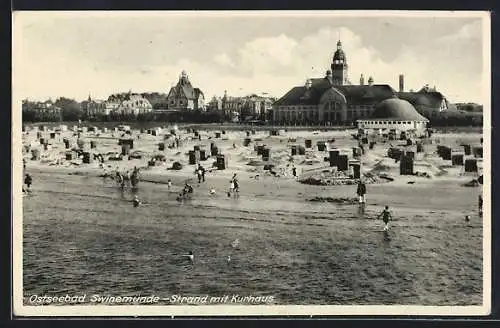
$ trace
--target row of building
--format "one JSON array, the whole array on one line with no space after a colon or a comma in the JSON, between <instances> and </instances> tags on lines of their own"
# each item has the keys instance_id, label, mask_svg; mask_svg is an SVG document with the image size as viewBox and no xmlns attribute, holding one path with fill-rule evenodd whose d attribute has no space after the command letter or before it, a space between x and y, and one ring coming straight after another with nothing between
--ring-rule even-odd
<instances>
[{"instance_id":1,"label":"row of building","mask_svg":"<svg viewBox=\"0 0 500 328\"><path fill-rule=\"evenodd\" d=\"M201 89L194 87L185 71L182 72L176 85L172 86L167 95L149 97L145 94L137 94L129 93L111 96L105 101L95 100L90 97L81 103L81 107L89 116L108 115L112 113L137 115L142 113L198 110L205 111L219 111L227 118L236 121L251 119L265 120L277 124L306 124L333 125L351 123L371 117L377 105L385 100L393 98L404 100L413 106L419 114L427 118L433 118L446 111L457 111L456 106L450 103L443 94L428 85L417 91L404 91L404 75L399 75L399 91L394 90L389 84L375 84L373 77L369 77L366 84L362 73L358 85L352 84L348 76L348 68L347 57L342 48L342 44L339 40L331 64L324 77L308 79L304 85L294 87L280 98L276 99L265 94L259 96L255 94L243 97L229 96L226 91L223 97L214 97L207 103ZM55 107L45 102L41 108L48 110Z\"/></svg>"},{"instance_id":2,"label":"row of building","mask_svg":"<svg viewBox=\"0 0 500 328\"><path fill-rule=\"evenodd\" d=\"M221 112L224 116L229 118L234 121L238 121L248 119L269 120L268 114L272 112L272 107L276 99L265 94L261 95L252 94L247 96L237 97L228 95L226 90L223 97L216 97L214 96L208 104L208 109Z\"/></svg>"},{"instance_id":3,"label":"row of building","mask_svg":"<svg viewBox=\"0 0 500 328\"><path fill-rule=\"evenodd\" d=\"M348 69L347 58L342 48L342 44L339 40L330 68L322 78L309 78L304 85L294 87L273 104L273 122L279 124L338 124L353 123L360 119L368 118L372 116L376 106L386 99L396 98L404 100L413 106L419 114L427 118L437 117L443 111L457 111L456 107L448 101L444 95L428 85L417 91L404 91L404 75L399 75L399 91L394 90L389 84L375 84L373 77L369 77L368 84L364 84L364 76L360 75L359 85L352 84L348 77Z\"/></svg>"},{"instance_id":4,"label":"row of building","mask_svg":"<svg viewBox=\"0 0 500 328\"><path fill-rule=\"evenodd\" d=\"M199 110L203 111L212 110L221 112L226 116L234 120L238 120L241 118L250 117L258 119L265 119L265 113L269 113L273 103L276 99L264 95L260 96L254 94L242 97L236 97L228 96L226 91L223 97L213 97L209 103L206 103L203 92L198 88L193 87L186 72L184 70L179 77L177 84L170 89L169 93L165 95L155 94L155 97L148 97L149 94L139 94L131 92L111 95L107 100L100 100L94 99L89 95L88 99L81 102L81 109L90 117L113 114L130 115L135 115L153 112L156 113L166 113L175 111ZM40 111L51 111L56 112L62 110L50 100L47 101L35 103L35 108Z\"/></svg>"}]
</instances>

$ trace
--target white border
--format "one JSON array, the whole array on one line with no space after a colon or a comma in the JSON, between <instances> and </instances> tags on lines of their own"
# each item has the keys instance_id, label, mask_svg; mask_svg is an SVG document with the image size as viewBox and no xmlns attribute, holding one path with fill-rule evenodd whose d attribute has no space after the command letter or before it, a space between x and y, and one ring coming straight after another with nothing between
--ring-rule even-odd
<instances>
[{"instance_id":1,"label":"white border","mask_svg":"<svg viewBox=\"0 0 500 328\"><path fill-rule=\"evenodd\" d=\"M488 315L491 310L491 156L491 25L489 12L471 11L448 12L442 11L359 11L251 11L175 11L167 14L178 16L192 15L201 16L228 16L259 17L263 15L274 17L362 17L450 17L455 18L471 17L482 18L483 34L483 85L484 125L483 129L484 147L484 184L483 257L483 306L338 306L280 305L276 306L258 305L251 306L235 305L171 306L116 306L95 305L75 306L27 306L23 305L22 244L22 219L23 215L21 183L22 179L22 164L21 99L16 92L22 71L15 59L21 51L21 43L14 40L22 40L22 31L16 28L16 11L13 15L12 28L13 34L12 47L13 51L12 62L13 71L12 138L12 157L13 245L13 299L14 315L19 316L270 316L295 316L382 315L411 315L462 316ZM57 16L74 17L90 16L97 17L105 16L140 17L164 16L166 12L146 11L62 11L58 12L29 12L33 18L49 14Z\"/></svg>"}]
</instances>

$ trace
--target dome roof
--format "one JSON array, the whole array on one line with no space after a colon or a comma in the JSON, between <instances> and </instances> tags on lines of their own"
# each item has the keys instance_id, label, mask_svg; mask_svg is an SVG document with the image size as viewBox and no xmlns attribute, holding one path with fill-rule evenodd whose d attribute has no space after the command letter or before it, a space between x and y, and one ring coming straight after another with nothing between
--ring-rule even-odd
<instances>
[{"instance_id":1,"label":"dome roof","mask_svg":"<svg viewBox=\"0 0 500 328\"><path fill-rule=\"evenodd\" d=\"M373 119L378 119L398 121L428 121L426 118L419 114L415 108L408 101L397 98L390 98L383 101L376 106L374 111L371 117Z\"/></svg>"}]
</instances>

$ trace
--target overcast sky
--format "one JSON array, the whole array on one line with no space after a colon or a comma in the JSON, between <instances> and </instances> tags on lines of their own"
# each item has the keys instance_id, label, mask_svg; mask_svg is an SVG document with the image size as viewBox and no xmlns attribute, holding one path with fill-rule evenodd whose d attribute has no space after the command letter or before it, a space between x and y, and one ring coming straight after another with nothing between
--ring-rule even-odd
<instances>
[{"instance_id":1,"label":"overcast sky","mask_svg":"<svg viewBox=\"0 0 500 328\"><path fill-rule=\"evenodd\" d=\"M343 17L309 13L272 16L261 13L243 13L239 15L159 12L155 13L109 12L52 13L48 12L16 12L14 16L14 66L15 90L20 97L41 100L66 96L80 101L87 98L89 92L94 98L105 99L110 93L130 91L137 92L168 92L171 86L176 83L182 70L186 71L193 85L203 91L207 101L214 95L222 96L226 89L231 96L266 92L279 98L294 86L303 85L308 77L323 77L330 64L339 36L343 44L349 66L349 77L353 84L358 84L360 75L373 76L375 83L387 83L397 90L399 73L405 74L405 88L417 90L425 84L434 85L453 102L466 101L483 103L483 19L475 17L364 17L358 13L356 17Z\"/></svg>"}]
</instances>

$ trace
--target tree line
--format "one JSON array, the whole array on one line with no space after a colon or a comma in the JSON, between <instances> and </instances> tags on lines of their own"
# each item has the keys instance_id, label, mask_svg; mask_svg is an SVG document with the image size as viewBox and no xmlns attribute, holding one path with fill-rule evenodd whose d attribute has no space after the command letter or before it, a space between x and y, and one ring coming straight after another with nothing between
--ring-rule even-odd
<instances>
[{"instance_id":1,"label":"tree line","mask_svg":"<svg viewBox=\"0 0 500 328\"><path fill-rule=\"evenodd\" d=\"M54 102L46 103L23 101L22 108L22 118L23 122L49 122L72 121L85 120L99 122L139 122L164 121L178 123L220 123L231 120L226 116L220 111L203 111L197 110L181 112L161 113L149 112L151 113L131 114L110 113L109 115L98 115L91 117L87 116L80 103L72 99L61 97ZM439 113L437 116L429 118L431 126L482 126L483 122L483 113L460 110L458 111ZM272 122L272 111L266 112L266 117L262 116L259 119L266 119ZM156 102L153 106L154 109L163 108L161 102ZM158 100L162 98L160 94L156 95ZM45 104L45 109L41 110L42 105ZM350 122L352 125L356 122Z\"/></svg>"}]
</instances>

